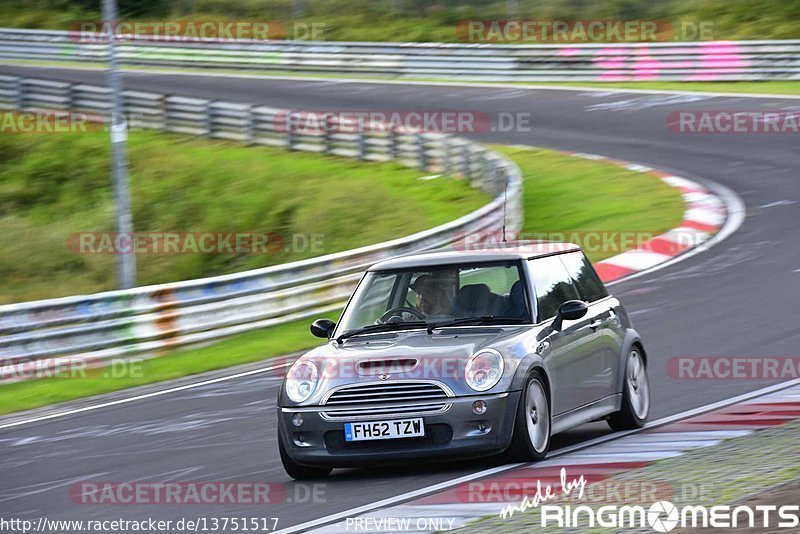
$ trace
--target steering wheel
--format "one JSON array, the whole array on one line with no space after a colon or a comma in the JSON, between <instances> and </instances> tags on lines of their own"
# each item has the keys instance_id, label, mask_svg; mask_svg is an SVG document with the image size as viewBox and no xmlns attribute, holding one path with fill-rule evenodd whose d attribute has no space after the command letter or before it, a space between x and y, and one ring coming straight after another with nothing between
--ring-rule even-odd
<instances>
[{"instance_id":1,"label":"steering wheel","mask_svg":"<svg viewBox=\"0 0 800 534\"><path fill-rule=\"evenodd\" d=\"M386 311L377 321L379 323L384 323L390 318L398 314L407 313L411 314L416 318L420 320L425 320L425 315L417 309L411 307L401 306L397 306Z\"/></svg>"}]
</instances>

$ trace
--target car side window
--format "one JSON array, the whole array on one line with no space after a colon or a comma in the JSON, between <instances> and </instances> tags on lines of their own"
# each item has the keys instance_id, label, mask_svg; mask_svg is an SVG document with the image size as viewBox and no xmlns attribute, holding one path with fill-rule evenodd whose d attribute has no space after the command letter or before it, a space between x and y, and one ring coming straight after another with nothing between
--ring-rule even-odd
<instances>
[{"instance_id":1,"label":"car side window","mask_svg":"<svg viewBox=\"0 0 800 534\"><path fill-rule=\"evenodd\" d=\"M608 293L599 277L590 262L582 252L576 252L559 256L574 282L580 294L582 300L590 303L599 300L608 296Z\"/></svg>"},{"instance_id":2,"label":"car side window","mask_svg":"<svg viewBox=\"0 0 800 534\"><path fill-rule=\"evenodd\" d=\"M537 299L538 307L538 322L555 316L560 305L566 301L580 299L579 295L568 272L558 255L530 260L529 269Z\"/></svg>"}]
</instances>

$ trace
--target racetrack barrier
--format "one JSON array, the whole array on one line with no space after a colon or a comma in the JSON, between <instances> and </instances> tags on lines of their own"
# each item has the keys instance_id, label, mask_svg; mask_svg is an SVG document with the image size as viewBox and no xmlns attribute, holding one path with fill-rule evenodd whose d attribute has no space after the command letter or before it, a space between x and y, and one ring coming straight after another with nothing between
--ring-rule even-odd
<instances>
[{"instance_id":1,"label":"racetrack barrier","mask_svg":"<svg viewBox=\"0 0 800 534\"><path fill-rule=\"evenodd\" d=\"M316 73L361 75L406 78L452 78L481 81L559 82L580 81L717 81L800 80L800 40L768 41L723 41L539 45L288 41L206 40L201 42L171 38L168 42L148 36L122 36L117 45L118 60L122 66L170 69L187 68L312 74ZM0 62L31 62L51 64L76 63L102 65L107 61L107 45L92 39L84 40L78 32L0 28Z\"/></svg>"}]
</instances>

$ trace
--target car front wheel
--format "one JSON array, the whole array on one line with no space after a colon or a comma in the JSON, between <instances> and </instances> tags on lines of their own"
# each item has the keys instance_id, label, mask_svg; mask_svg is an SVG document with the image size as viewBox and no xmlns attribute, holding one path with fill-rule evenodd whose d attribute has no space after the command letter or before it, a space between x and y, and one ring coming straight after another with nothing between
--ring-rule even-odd
<instances>
[{"instance_id":1,"label":"car front wheel","mask_svg":"<svg viewBox=\"0 0 800 534\"><path fill-rule=\"evenodd\" d=\"M616 431L637 429L643 427L648 417L650 406L650 398L649 385L646 368L641 349L633 346L626 361L625 376L624 380L622 405L621 410L611 415L608 420L609 426Z\"/></svg>"},{"instance_id":2,"label":"car front wheel","mask_svg":"<svg viewBox=\"0 0 800 534\"><path fill-rule=\"evenodd\" d=\"M549 449L551 434L551 418L548 392L543 380L538 373L534 372L528 379L518 406L512 442L507 452L508 459L514 461L532 461L544 459Z\"/></svg>"}]
</instances>

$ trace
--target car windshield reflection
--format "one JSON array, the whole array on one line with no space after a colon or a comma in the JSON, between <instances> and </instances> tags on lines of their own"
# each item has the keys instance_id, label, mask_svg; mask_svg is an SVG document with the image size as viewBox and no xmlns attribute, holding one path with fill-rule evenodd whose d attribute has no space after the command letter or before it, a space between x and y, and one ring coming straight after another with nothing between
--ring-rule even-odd
<instances>
[{"instance_id":1,"label":"car windshield reflection","mask_svg":"<svg viewBox=\"0 0 800 534\"><path fill-rule=\"evenodd\" d=\"M499 324L519 324L531 322L531 313L520 262L472 263L371 272L366 275L344 313L338 331L338 340L364 333L393 331L414 328L426 328L430 331L447 326Z\"/></svg>"}]
</instances>

